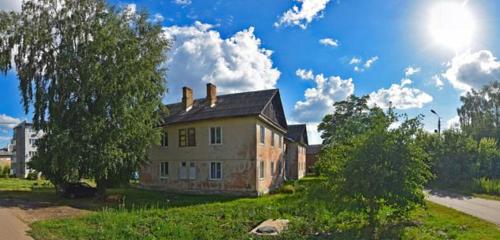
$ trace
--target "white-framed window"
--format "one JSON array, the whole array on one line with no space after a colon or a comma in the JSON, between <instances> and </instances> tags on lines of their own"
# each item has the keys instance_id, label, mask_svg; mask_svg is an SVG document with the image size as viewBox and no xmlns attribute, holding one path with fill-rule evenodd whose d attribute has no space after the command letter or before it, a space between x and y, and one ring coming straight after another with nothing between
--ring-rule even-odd
<instances>
[{"instance_id":1,"label":"white-framed window","mask_svg":"<svg viewBox=\"0 0 500 240\"><path fill-rule=\"evenodd\" d=\"M195 162L190 162L189 165L189 179L192 180L196 179L196 171Z\"/></svg>"},{"instance_id":2,"label":"white-framed window","mask_svg":"<svg viewBox=\"0 0 500 240\"><path fill-rule=\"evenodd\" d=\"M260 125L260 142L261 144L265 144L265 127L262 125Z\"/></svg>"},{"instance_id":3,"label":"white-framed window","mask_svg":"<svg viewBox=\"0 0 500 240\"><path fill-rule=\"evenodd\" d=\"M265 163L262 159L260 162L259 175L259 177L260 179L264 179L265 175Z\"/></svg>"},{"instance_id":4,"label":"white-framed window","mask_svg":"<svg viewBox=\"0 0 500 240\"><path fill-rule=\"evenodd\" d=\"M183 180L187 179L187 161L186 163L185 161L180 163L179 174L179 179Z\"/></svg>"},{"instance_id":5,"label":"white-framed window","mask_svg":"<svg viewBox=\"0 0 500 240\"><path fill-rule=\"evenodd\" d=\"M218 145L222 144L222 128L220 127L210 127L209 132L209 141L211 145Z\"/></svg>"},{"instance_id":6,"label":"white-framed window","mask_svg":"<svg viewBox=\"0 0 500 240\"><path fill-rule=\"evenodd\" d=\"M271 161L271 176L275 176L274 175L275 168L274 161Z\"/></svg>"},{"instance_id":7,"label":"white-framed window","mask_svg":"<svg viewBox=\"0 0 500 240\"><path fill-rule=\"evenodd\" d=\"M210 165L210 172L209 174L210 180L221 180L222 178L222 163L220 162L211 162Z\"/></svg>"},{"instance_id":8,"label":"white-framed window","mask_svg":"<svg viewBox=\"0 0 500 240\"><path fill-rule=\"evenodd\" d=\"M168 178L169 168L168 162L160 162L160 179L164 179Z\"/></svg>"},{"instance_id":9,"label":"white-framed window","mask_svg":"<svg viewBox=\"0 0 500 240\"><path fill-rule=\"evenodd\" d=\"M162 133L161 140L161 146L164 147L168 147L168 133L165 129Z\"/></svg>"},{"instance_id":10,"label":"white-framed window","mask_svg":"<svg viewBox=\"0 0 500 240\"><path fill-rule=\"evenodd\" d=\"M274 147L275 145L275 134L272 130L271 132L271 146Z\"/></svg>"},{"instance_id":11,"label":"white-framed window","mask_svg":"<svg viewBox=\"0 0 500 240\"><path fill-rule=\"evenodd\" d=\"M29 143L31 146L35 146L35 145L37 141L37 139L32 139L34 138L30 139L29 138Z\"/></svg>"}]
</instances>

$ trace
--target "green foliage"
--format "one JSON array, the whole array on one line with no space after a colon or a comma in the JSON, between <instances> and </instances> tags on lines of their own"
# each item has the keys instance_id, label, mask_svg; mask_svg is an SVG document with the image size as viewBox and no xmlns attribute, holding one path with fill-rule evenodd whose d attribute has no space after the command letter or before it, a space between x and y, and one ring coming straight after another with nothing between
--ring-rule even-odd
<instances>
[{"instance_id":1,"label":"green foliage","mask_svg":"<svg viewBox=\"0 0 500 240\"><path fill-rule=\"evenodd\" d=\"M136 14L119 12L114 8L109 8L103 0L62 1L54 0L36 1L24 1L21 14L0 14L0 70L5 72L11 68L10 59L14 57L23 102L26 111L33 105L35 128L47 133L38 142L38 153L29 166L41 172L54 183L73 182L85 177L95 179L102 193L109 182L127 181L133 172L148 159L146 152L149 146L159 140L158 124L162 106L161 102L165 89L165 71L162 67L169 44L162 36L161 25L152 25L146 13Z\"/></svg>"},{"instance_id":2,"label":"green foliage","mask_svg":"<svg viewBox=\"0 0 500 240\"><path fill-rule=\"evenodd\" d=\"M432 170L436 177L434 183L436 186L448 188L469 188L477 172L477 144L475 140L462 132L451 129L443 132L441 142L435 146Z\"/></svg>"},{"instance_id":3,"label":"green foliage","mask_svg":"<svg viewBox=\"0 0 500 240\"><path fill-rule=\"evenodd\" d=\"M3 165L5 166L0 165L0 178L8 178L10 175L10 171L11 169L9 165Z\"/></svg>"},{"instance_id":4,"label":"green foliage","mask_svg":"<svg viewBox=\"0 0 500 240\"><path fill-rule=\"evenodd\" d=\"M477 160L477 165L476 169L478 171L476 175L477 177L496 178L500 178L500 168L498 168L500 165L500 152L497 147L497 140L490 138L484 138L480 140L478 147Z\"/></svg>"},{"instance_id":5,"label":"green foliage","mask_svg":"<svg viewBox=\"0 0 500 240\"><path fill-rule=\"evenodd\" d=\"M89 205L96 211L84 216L66 219L50 219L36 222L30 225L31 229L30 234L36 239L213 239L364 239L358 232L361 222L347 221L350 216L336 214L330 211L331 201L331 194L325 191L323 179L307 178L297 182L297 186L303 189L299 194L277 194L254 198L238 198L212 195L208 196L186 195L136 189L132 188L109 189L110 194L122 194L127 197L125 207L104 206L102 202L90 202L86 199L78 199L77 202L56 198L54 193L43 187L43 181L35 188L35 181L16 179L0 179L0 196L12 197L56 203L60 205L74 204L81 208ZM427 208L419 208L412 212L410 221L403 225L402 236L395 237L386 232L380 234L390 239L500 239L500 230L494 225L448 208L429 203ZM282 236L257 238L247 233L261 222L270 218L283 218L291 221L288 229Z\"/></svg>"},{"instance_id":6,"label":"green foliage","mask_svg":"<svg viewBox=\"0 0 500 240\"><path fill-rule=\"evenodd\" d=\"M500 196L500 180L481 178L482 179L478 179L474 180L474 191L478 193L482 193Z\"/></svg>"},{"instance_id":7,"label":"green foliage","mask_svg":"<svg viewBox=\"0 0 500 240\"><path fill-rule=\"evenodd\" d=\"M350 114L351 109L335 108L342 112L332 114L339 117L342 121L331 121L337 117L325 118L324 126L337 123L335 127L330 128L336 133L344 133L341 138L332 137L334 143L324 150L320 158L318 165L322 174L328 178L328 186L333 195L334 209L338 212L349 212L350 216L357 215L366 223L369 236L374 239L377 235L376 229L383 223L388 224L396 223L408 218L408 214L419 205L424 204L423 186L431 176L427 162L429 157L416 141L416 134L421 131L420 118L404 120L400 126L396 128L390 126L398 119L390 109L387 114L378 108L359 111L355 114ZM342 103L350 107L358 105ZM351 98L354 102L360 98ZM324 131L331 131L325 126Z\"/></svg>"}]
</instances>

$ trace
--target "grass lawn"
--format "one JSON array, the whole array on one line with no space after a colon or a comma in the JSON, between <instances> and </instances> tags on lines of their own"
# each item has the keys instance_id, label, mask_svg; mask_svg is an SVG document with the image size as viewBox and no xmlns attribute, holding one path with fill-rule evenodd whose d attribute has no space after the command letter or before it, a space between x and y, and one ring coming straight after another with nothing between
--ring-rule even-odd
<instances>
[{"instance_id":1,"label":"grass lawn","mask_svg":"<svg viewBox=\"0 0 500 240\"><path fill-rule=\"evenodd\" d=\"M96 209L95 213L81 217L69 219L56 219L37 222L31 225L32 229L31 234L35 239L252 239L248 232L259 223L269 218L284 218L290 220L289 230L278 238L267 239L316 239L315 233L332 233L335 239L350 239L349 227L338 220L338 216L333 216L326 208L328 201L316 201L326 195L305 190L304 185L314 186L320 179L306 179L297 184L297 192L289 194L276 194L258 198L239 198L220 196L203 196L185 195L139 190L131 188L111 189L110 193L123 193L126 197L125 206L106 206L94 200L78 200L73 202ZM447 208L429 203L426 209L422 208L413 213L414 226L404 228L402 239L500 239L500 229L494 225ZM14 197L26 197L30 196L53 199L53 192L46 188L30 188L34 181L18 180L0 180L0 198L7 196ZM58 200L64 203L71 200Z\"/></svg>"}]
</instances>

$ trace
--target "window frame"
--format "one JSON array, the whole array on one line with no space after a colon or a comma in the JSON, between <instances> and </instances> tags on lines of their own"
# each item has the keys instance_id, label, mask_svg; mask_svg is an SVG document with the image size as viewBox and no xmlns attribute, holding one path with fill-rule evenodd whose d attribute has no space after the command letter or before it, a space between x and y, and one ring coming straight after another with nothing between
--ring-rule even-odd
<instances>
[{"instance_id":1,"label":"window frame","mask_svg":"<svg viewBox=\"0 0 500 240\"><path fill-rule=\"evenodd\" d=\"M264 126L260 124L259 126L258 124L259 128L259 142L261 145L265 145L265 134L266 130L265 126Z\"/></svg>"},{"instance_id":2,"label":"window frame","mask_svg":"<svg viewBox=\"0 0 500 240\"><path fill-rule=\"evenodd\" d=\"M180 148L189 147L196 147L196 128L192 127L188 128L182 128L178 130L179 135L178 136L178 144Z\"/></svg>"},{"instance_id":3,"label":"window frame","mask_svg":"<svg viewBox=\"0 0 500 240\"><path fill-rule=\"evenodd\" d=\"M265 164L264 160L260 160L259 165L259 178L260 180L264 180L265 178Z\"/></svg>"},{"instance_id":4,"label":"window frame","mask_svg":"<svg viewBox=\"0 0 500 240\"><path fill-rule=\"evenodd\" d=\"M167 161L161 161L160 164L159 170L159 174L160 180L164 179L168 179L169 175L169 162ZM166 164L166 175L161 174L163 173L162 170L162 164Z\"/></svg>"},{"instance_id":5,"label":"window frame","mask_svg":"<svg viewBox=\"0 0 500 240\"><path fill-rule=\"evenodd\" d=\"M271 147L275 147L275 132L271 130Z\"/></svg>"},{"instance_id":6,"label":"window frame","mask_svg":"<svg viewBox=\"0 0 500 240\"><path fill-rule=\"evenodd\" d=\"M221 126L211 126L213 127L209 127L208 132L209 130L209 145L222 145L223 143L223 130ZM217 129L221 130L220 131L220 141L221 142L217 143ZM212 129L215 129L215 142L212 142Z\"/></svg>"},{"instance_id":7,"label":"window frame","mask_svg":"<svg viewBox=\"0 0 500 240\"><path fill-rule=\"evenodd\" d=\"M162 132L161 139L161 141L160 146L164 148L167 148L169 143L168 135L168 131L164 129Z\"/></svg>"},{"instance_id":8,"label":"window frame","mask_svg":"<svg viewBox=\"0 0 500 240\"><path fill-rule=\"evenodd\" d=\"M275 166L274 161L271 161L271 168L270 166L271 172L271 177L274 177L275 176L274 171L275 173Z\"/></svg>"},{"instance_id":9,"label":"window frame","mask_svg":"<svg viewBox=\"0 0 500 240\"><path fill-rule=\"evenodd\" d=\"M209 174L208 174L210 182L211 181L221 181L223 178L223 165L221 161L211 161L210 163L209 170ZM216 167L218 166L216 165L220 166L220 176L218 179L217 176L214 178L213 179L212 172L212 167L214 163ZM215 174L217 174L217 169L216 170Z\"/></svg>"}]
</instances>

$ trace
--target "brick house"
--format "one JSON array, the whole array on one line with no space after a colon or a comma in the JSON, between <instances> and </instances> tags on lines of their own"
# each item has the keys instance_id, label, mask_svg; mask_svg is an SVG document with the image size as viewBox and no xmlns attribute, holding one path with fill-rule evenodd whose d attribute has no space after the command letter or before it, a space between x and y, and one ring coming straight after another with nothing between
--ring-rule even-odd
<instances>
[{"instance_id":1,"label":"brick house","mask_svg":"<svg viewBox=\"0 0 500 240\"><path fill-rule=\"evenodd\" d=\"M260 195L265 194L281 185L284 179L284 137L287 131L287 124L278 89L231 94L217 96L215 85L207 84L207 94L205 98L199 99L193 99L193 93L190 88L184 87L183 92L182 102L167 105L170 115L164 118L163 135L161 146L153 146L149 152L150 163L142 168L140 172L140 184L143 188L193 193L226 193L242 195Z\"/></svg>"},{"instance_id":2,"label":"brick house","mask_svg":"<svg viewBox=\"0 0 500 240\"><path fill-rule=\"evenodd\" d=\"M306 149L308 145L307 131L305 123L298 125L288 125L288 131L286 137L286 175L287 179L300 179L304 177L306 173Z\"/></svg>"}]
</instances>

